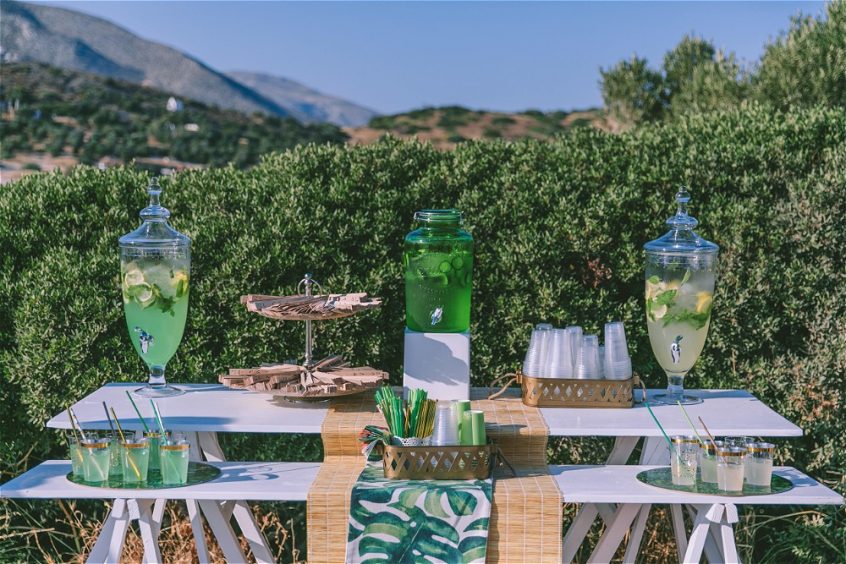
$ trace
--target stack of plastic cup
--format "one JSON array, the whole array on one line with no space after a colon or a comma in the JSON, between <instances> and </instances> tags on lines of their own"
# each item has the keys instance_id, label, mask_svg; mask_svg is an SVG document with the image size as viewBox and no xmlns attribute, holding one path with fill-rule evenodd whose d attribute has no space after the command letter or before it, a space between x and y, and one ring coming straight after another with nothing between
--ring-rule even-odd
<instances>
[{"instance_id":1,"label":"stack of plastic cup","mask_svg":"<svg viewBox=\"0 0 846 564\"><path fill-rule=\"evenodd\" d=\"M533 331L530 342L523 365L523 373L529 376L536 377L547 377L548 355L549 357L549 343L552 332L552 326L548 324L538 324Z\"/></svg>"},{"instance_id":2,"label":"stack of plastic cup","mask_svg":"<svg viewBox=\"0 0 846 564\"><path fill-rule=\"evenodd\" d=\"M605 323L604 332L604 378L611 380L626 380L632 377L632 366L630 357L628 351L624 327L622 322Z\"/></svg>"},{"instance_id":3,"label":"stack of plastic cup","mask_svg":"<svg viewBox=\"0 0 846 564\"><path fill-rule=\"evenodd\" d=\"M564 330L569 334L572 368L572 377L575 377L577 370L577 361L578 351L580 351L583 334L582 328L578 326L569 326Z\"/></svg>"},{"instance_id":4,"label":"stack of plastic cup","mask_svg":"<svg viewBox=\"0 0 846 564\"><path fill-rule=\"evenodd\" d=\"M570 335L566 329L554 329L551 333L551 337L548 360L548 370L547 375L552 378L572 378L573 370L573 361L570 343Z\"/></svg>"},{"instance_id":5,"label":"stack of plastic cup","mask_svg":"<svg viewBox=\"0 0 846 564\"><path fill-rule=\"evenodd\" d=\"M436 446L459 445L458 426L456 411L452 407L451 402L438 402L434 418L434 424L431 444Z\"/></svg>"},{"instance_id":6,"label":"stack of plastic cup","mask_svg":"<svg viewBox=\"0 0 846 564\"><path fill-rule=\"evenodd\" d=\"M578 379L600 379L599 367L599 341L597 335L585 335L582 339L582 343L577 355L577 368L575 376Z\"/></svg>"}]
</instances>

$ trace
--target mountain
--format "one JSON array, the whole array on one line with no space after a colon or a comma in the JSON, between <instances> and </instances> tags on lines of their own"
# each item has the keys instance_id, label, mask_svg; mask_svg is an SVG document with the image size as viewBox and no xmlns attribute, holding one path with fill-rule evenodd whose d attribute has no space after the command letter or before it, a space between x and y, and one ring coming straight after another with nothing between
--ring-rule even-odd
<instances>
[{"instance_id":1,"label":"mountain","mask_svg":"<svg viewBox=\"0 0 846 564\"><path fill-rule=\"evenodd\" d=\"M193 57L170 47L144 39L108 21L76 11L42 5L3 0L0 4L0 58L4 62L39 62L66 69L88 72L141 84L205 103L246 113L260 112L281 117L292 116L311 122L323 121L323 116L356 116L355 105L340 99L325 96L294 82L290 83L295 92L285 94L283 82L264 79L260 81L276 97L285 101L284 105L228 76L213 69ZM354 119L348 123L360 123Z\"/></svg>"},{"instance_id":2,"label":"mountain","mask_svg":"<svg viewBox=\"0 0 846 564\"><path fill-rule=\"evenodd\" d=\"M305 122L328 122L343 126L355 127L365 125L373 118L378 115L376 111L337 97L325 94L290 79L257 72L241 71L227 72L228 76L252 89L285 109L293 117Z\"/></svg>"},{"instance_id":3,"label":"mountain","mask_svg":"<svg viewBox=\"0 0 846 564\"><path fill-rule=\"evenodd\" d=\"M257 162L261 155L274 151L282 151L302 143L344 143L348 137L336 126L326 123L304 124L290 117L279 117L261 113L247 114L204 104L188 99L178 108L169 102L172 94L126 81L58 68L39 63L4 63L0 68L0 139L0 168L8 178L10 171L22 169L52 169L54 165L64 169L79 162L105 165L133 161L141 167L155 169L177 169L198 166L223 166L230 162L239 167L247 167Z\"/></svg>"},{"instance_id":4,"label":"mountain","mask_svg":"<svg viewBox=\"0 0 846 564\"><path fill-rule=\"evenodd\" d=\"M516 140L525 138L546 139L565 134L574 128L589 127L608 130L603 110L593 108L584 110L543 112L535 110L513 113L473 110L459 106L439 107L428 107L399 114L374 117L365 127L344 128L351 144L366 144L374 142L386 134L402 138L416 138L427 141L440 148L449 149L464 141L484 139Z\"/></svg>"}]
</instances>

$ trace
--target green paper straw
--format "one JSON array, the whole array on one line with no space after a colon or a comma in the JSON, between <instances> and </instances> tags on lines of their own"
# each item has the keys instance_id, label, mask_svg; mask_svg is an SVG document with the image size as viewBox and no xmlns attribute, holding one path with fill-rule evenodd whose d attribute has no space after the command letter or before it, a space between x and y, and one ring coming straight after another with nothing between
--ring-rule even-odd
<instances>
[{"instance_id":1,"label":"green paper straw","mask_svg":"<svg viewBox=\"0 0 846 564\"><path fill-rule=\"evenodd\" d=\"M689 424L700 442L700 444L705 444L705 442L699 434L684 407L678 399L677 402Z\"/></svg>"},{"instance_id":2,"label":"green paper straw","mask_svg":"<svg viewBox=\"0 0 846 564\"><path fill-rule=\"evenodd\" d=\"M134 409L137 414L139 419L143 426L145 431L149 433L150 430L143 417L141 414L139 409L133 399L129 391L126 391L126 394L130 401Z\"/></svg>"},{"instance_id":3,"label":"green paper straw","mask_svg":"<svg viewBox=\"0 0 846 564\"><path fill-rule=\"evenodd\" d=\"M160 413L156 405L152 399L150 401L158 424L161 436L161 440L164 440L166 438L165 429Z\"/></svg>"},{"instance_id":4,"label":"green paper straw","mask_svg":"<svg viewBox=\"0 0 846 564\"><path fill-rule=\"evenodd\" d=\"M115 437L115 428L112 422L107 405L105 401L102 402L102 403L111 431L113 438Z\"/></svg>"},{"instance_id":5,"label":"green paper straw","mask_svg":"<svg viewBox=\"0 0 846 564\"><path fill-rule=\"evenodd\" d=\"M650 405L649 405L648 401L644 401L644 404L647 408L652 418L656 424L663 435L669 446L672 452L673 448L672 442L666 433L664 429L651 409Z\"/></svg>"},{"instance_id":6,"label":"green paper straw","mask_svg":"<svg viewBox=\"0 0 846 564\"><path fill-rule=\"evenodd\" d=\"M122 441L125 445L127 441L121 427L119 420L116 415L112 407L112 414L117 425L118 430ZM127 460L129 461L132 468L139 480L141 479L140 471L132 458L127 454Z\"/></svg>"}]
</instances>

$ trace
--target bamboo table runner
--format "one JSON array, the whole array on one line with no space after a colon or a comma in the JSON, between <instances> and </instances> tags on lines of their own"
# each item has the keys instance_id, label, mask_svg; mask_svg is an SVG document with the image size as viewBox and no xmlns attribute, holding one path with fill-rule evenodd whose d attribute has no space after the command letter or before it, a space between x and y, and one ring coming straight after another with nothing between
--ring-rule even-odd
<instances>
[{"instance_id":1,"label":"bamboo table runner","mask_svg":"<svg viewBox=\"0 0 846 564\"><path fill-rule=\"evenodd\" d=\"M548 472L546 461L548 429L538 409L524 406L518 396L504 399L490 400L473 398L473 409L484 410L488 436L498 445L517 472L516 478L504 473L496 475L488 540L488 562L560 562L562 554L562 498L555 482ZM322 427L324 462L307 495L308 559L313 562L330 563L343 562L345 557L351 490L365 464L357 438L359 432L368 424L385 426L384 420L376 409L374 399L368 394L347 398L341 398L332 401Z\"/></svg>"}]
</instances>

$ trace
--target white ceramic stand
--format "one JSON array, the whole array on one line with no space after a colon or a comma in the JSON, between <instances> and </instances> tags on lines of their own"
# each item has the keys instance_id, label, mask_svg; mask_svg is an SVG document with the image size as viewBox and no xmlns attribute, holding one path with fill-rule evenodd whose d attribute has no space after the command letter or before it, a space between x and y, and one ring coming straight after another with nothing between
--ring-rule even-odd
<instances>
[{"instance_id":1,"label":"white ceramic stand","mask_svg":"<svg viewBox=\"0 0 846 564\"><path fill-rule=\"evenodd\" d=\"M406 397L410 389L421 388L426 390L430 399L443 400L469 399L470 391L470 331L459 333L427 333L411 331L406 327L404 346L404 365L403 392Z\"/></svg>"}]
</instances>

